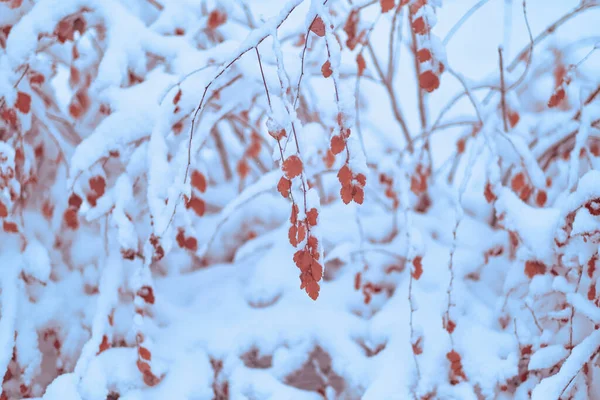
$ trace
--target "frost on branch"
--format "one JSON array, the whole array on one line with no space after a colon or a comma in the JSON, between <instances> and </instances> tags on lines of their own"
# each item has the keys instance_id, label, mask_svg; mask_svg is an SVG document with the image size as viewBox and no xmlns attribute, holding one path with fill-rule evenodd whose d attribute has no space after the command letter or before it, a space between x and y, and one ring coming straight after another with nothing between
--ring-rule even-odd
<instances>
[{"instance_id":1,"label":"frost on branch","mask_svg":"<svg viewBox=\"0 0 600 400\"><path fill-rule=\"evenodd\" d=\"M600 100L596 2L554 4L551 12L533 2L502 2L504 20L490 4L433 0L322 1L110 0L0 0L0 368L3 372L0 399L263 399L599 399L598 370L600 309L598 267L600 236ZM501 66L496 50L503 36Z\"/></svg>"}]
</instances>

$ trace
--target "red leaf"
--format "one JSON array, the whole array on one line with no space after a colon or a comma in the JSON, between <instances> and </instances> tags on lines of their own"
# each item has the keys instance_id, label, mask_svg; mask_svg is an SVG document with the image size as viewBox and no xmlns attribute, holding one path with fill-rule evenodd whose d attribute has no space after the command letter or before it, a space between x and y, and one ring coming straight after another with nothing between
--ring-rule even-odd
<instances>
[{"instance_id":1,"label":"red leaf","mask_svg":"<svg viewBox=\"0 0 600 400\"><path fill-rule=\"evenodd\" d=\"M183 124L182 121L179 121L172 126L172 130L175 135L176 135L180 134L183 128Z\"/></svg>"},{"instance_id":2,"label":"red leaf","mask_svg":"<svg viewBox=\"0 0 600 400\"><path fill-rule=\"evenodd\" d=\"M82 203L82 201L81 197L74 193L69 197L68 202L69 206L74 208L77 210L79 209Z\"/></svg>"},{"instance_id":3,"label":"red leaf","mask_svg":"<svg viewBox=\"0 0 600 400\"><path fill-rule=\"evenodd\" d=\"M565 95L565 91L563 87L559 86L551 96L548 103L548 107L551 108L558 106L564 99Z\"/></svg>"},{"instance_id":4,"label":"red leaf","mask_svg":"<svg viewBox=\"0 0 600 400\"><path fill-rule=\"evenodd\" d=\"M77 210L73 208L69 208L65 211L64 216L64 220L67 226L72 229L75 230L77 229L79 225L77 213Z\"/></svg>"},{"instance_id":5,"label":"red leaf","mask_svg":"<svg viewBox=\"0 0 600 400\"><path fill-rule=\"evenodd\" d=\"M192 171L191 179L191 183L193 187L194 187L202 193L206 192L207 184L206 179L204 175L197 170Z\"/></svg>"},{"instance_id":6,"label":"red leaf","mask_svg":"<svg viewBox=\"0 0 600 400\"><path fill-rule=\"evenodd\" d=\"M414 20L413 20L411 25L413 30L416 34L422 35L426 33L427 33L428 29L428 26L427 26L423 17L419 17Z\"/></svg>"},{"instance_id":7,"label":"red leaf","mask_svg":"<svg viewBox=\"0 0 600 400\"><path fill-rule=\"evenodd\" d=\"M354 288L355 290L359 290L361 286L361 272L357 272L355 276L354 283Z\"/></svg>"},{"instance_id":8,"label":"red leaf","mask_svg":"<svg viewBox=\"0 0 600 400\"><path fill-rule=\"evenodd\" d=\"M335 154L329 149L328 149L326 154L323 158L323 160L327 168L332 168L335 162Z\"/></svg>"},{"instance_id":9,"label":"red leaf","mask_svg":"<svg viewBox=\"0 0 600 400\"><path fill-rule=\"evenodd\" d=\"M138 353L141 359L149 361L151 360L151 353L147 348L140 346L138 349Z\"/></svg>"},{"instance_id":10,"label":"red leaf","mask_svg":"<svg viewBox=\"0 0 600 400\"><path fill-rule=\"evenodd\" d=\"M150 304L154 304L155 302L155 296L154 296L152 287L148 286L143 286L138 290L137 295L140 297L147 303Z\"/></svg>"},{"instance_id":11,"label":"red leaf","mask_svg":"<svg viewBox=\"0 0 600 400\"><path fill-rule=\"evenodd\" d=\"M520 119L520 117L519 113L515 111L516 112L508 112L507 115L509 123L511 128L515 127L518 123Z\"/></svg>"},{"instance_id":12,"label":"red leaf","mask_svg":"<svg viewBox=\"0 0 600 400\"><path fill-rule=\"evenodd\" d=\"M292 155L285 160L282 168L288 178L291 179L301 174L303 169L302 161L297 155Z\"/></svg>"},{"instance_id":13,"label":"red leaf","mask_svg":"<svg viewBox=\"0 0 600 400\"><path fill-rule=\"evenodd\" d=\"M201 199L194 196L188 201L187 206L187 208L192 208L196 214L200 217L204 216L205 210L205 202Z\"/></svg>"},{"instance_id":14,"label":"red leaf","mask_svg":"<svg viewBox=\"0 0 600 400\"><path fill-rule=\"evenodd\" d=\"M8 108L4 108L0 114L0 116L7 124L12 125L16 125L17 121L16 113L14 109Z\"/></svg>"},{"instance_id":15,"label":"red leaf","mask_svg":"<svg viewBox=\"0 0 600 400\"><path fill-rule=\"evenodd\" d=\"M97 197L101 197L105 192L106 184L105 179L101 176L95 176L89 180L89 183L91 188L97 195Z\"/></svg>"},{"instance_id":16,"label":"red leaf","mask_svg":"<svg viewBox=\"0 0 600 400\"><path fill-rule=\"evenodd\" d=\"M360 173L358 173L355 177L359 184L363 187L366 185L366 176L364 174Z\"/></svg>"},{"instance_id":17,"label":"red leaf","mask_svg":"<svg viewBox=\"0 0 600 400\"><path fill-rule=\"evenodd\" d=\"M18 92L17 95L17 100L15 104L15 107L21 112L25 114L29 113L30 112L31 104L31 97L29 94L22 92Z\"/></svg>"},{"instance_id":18,"label":"red leaf","mask_svg":"<svg viewBox=\"0 0 600 400\"><path fill-rule=\"evenodd\" d=\"M341 197L343 201L345 204L349 204L352 200L353 196L352 190L352 186L350 185L343 185L340 191Z\"/></svg>"},{"instance_id":19,"label":"red leaf","mask_svg":"<svg viewBox=\"0 0 600 400\"><path fill-rule=\"evenodd\" d=\"M8 212L7 207L3 204L5 203L0 202L0 217L3 218L7 217L8 216Z\"/></svg>"},{"instance_id":20,"label":"red leaf","mask_svg":"<svg viewBox=\"0 0 600 400\"><path fill-rule=\"evenodd\" d=\"M110 345L108 341L108 337L105 335L103 335L102 341L99 347L99 349L98 354L99 354L105 351L110 348Z\"/></svg>"},{"instance_id":21,"label":"red leaf","mask_svg":"<svg viewBox=\"0 0 600 400\"><path fill-rule=\"evenodd\" d=\"M537 192L535 201L536 203L539 207L543 207L546 203L547 199L547 195L545 191L543 190L541 190Z\"/></svg>"},{"instance_id":22,"label":"red leaf","mask_svg":"<svg viewBox=\"0 0 600 400\"><path fill-rule=\"evenodd\" d=\"M290 222L292 225L296 225L298 221L298 217L299 211L298 207L295 203L294 205L293 203L292 210L290 217Z\"/></svg>"},{"instance_id":23,"label":"red leaf","mask_svg":"<svg viewBox=\"0 0 600 400\"><path fill-rule=\"evenodd\" d=\"M353 195L353 200L358 204L363 204L364 200L364 191L361 187L357 186L354 186Z\"/></svg>"},{"instance_id":24,"label":"red leaf","mask_svg":"<svg viewBox=\"0 0 600 400\"><path fill-rule=\"evenodd\" d=\"M425 48L418 50L416 55L419 62L422 63L423 63L430 60L432 57L430 50L426 48Z\"/></svg>"},{"instance_id":25,"label":"red leaf","mask_svg":"<svg viewBox=\"0 0 600 400\"><path fill-rule=\"evenodd\" d=\"M238 161L236 168L236 170L241 179L242 179L246 178L250 171L250 169L247 161L244 157Z\"/></svg>"},{"instance_id":26,"label":"red leaf","mask_svg":"<svg viewBox=\"0 0 600 400\"><path fill-rule=\"evenodd\" d=\"M3 230L8 233L18 233L19 231L17 226L16 223L13 222L3 221Z\"/></svg>"},{"instance_id":27,"label":"red leaf","mask_svg":"<svg viewBox=\"0 0 600 400\"><path fill-rule=\"evenodd\" d=\"M181 98L182 94L182 92L180 88L174 97L173 100L173 104L176 105L177 105Z\"/></svg>"},{"instance_id":28,"label":"red leaf","mask_svg":"<svg viewBox=\"0 0 600 400\"><path fill-rule=\"evenodd\" d=\"M350 169L346 163L339 171L337 175L339 181L343 186L347 185L351 185L352 175L352 173Z\"/></svg>"},{"instance_id":29,"label":"red leaf","mask_svg":"<svg viewBox=\"0 0 600 400\"><path fill-rule=\"evenodd\" d=\"M596 299L596 287L595 283L592 283L589 288L587 295L588 300L593 301Z\"/></svg>"},{"instance_id":30,"label":"red leaf","mask_svg":"<svg viewBox=\"0 0 600 400\"><path fill-rule=\"evenodd\" d=\"M279 181L278 186L277 184L277 189L281 195L285 198L289 198L289 191L291 187L291 181L282 176Z\"/></svg>"},{"instance_id":31,"label":"red leaf","mask_svg":"<svg viewBox=\"0 0 600 400\"><path fill-rule=\"evenodd\" d=\"M511 186L512 190L516 193L520 193L521 191L525 186L525 178L523 173L519 172L512 178L511 182Z\"/></svg>"},{"instance_id":32,"label":"red leaf","mask_svg":"<svg viewBox=\"0 0 600 400\"><path fill-rule=\"evenodd\" d=\"M395 0L380 0L381 10L382 13L385 13L391 10L395 7Z\"/></svg>"},{"instance_id":33,"label":"red leaf","mask_svg":"<svg viewBox=\"0 0 600 400\"><path fill-rule=\"evenodd\" d=\"M306 237L306 229L304 225L305 224L300 224L299 226L298 224L297 233L298 237L297 238L297 243L299 243L303 241Z\"/></svg>"},{"instance_id":34,"label":"red leaf","mask_svg":"<svg viewBox=\"0 0 600 400\"><path fill-rule=\"evenodd\" d=\"M330 147L333 154L336 155L340 153L344 150L346 145L345 142L342 137L338 135L334 135L331 139Z\"/></svg>"},{"instance_id":35,"label":"red leaf","mask_svg":"<svg viewBox=\"0 0 600 400\"><path fill-rule=\"evenodd\" d=\"M149 371L147 371L143 373L143 379L145 384L150 387L156 386L160 381L160 379L154 375L154 374Z\"/></svg>"},{"instance_id":36,"label":"red leaf","mask_svg":"<svg viewBox=\"0 0 600 400\"><path fill-rule=\"evenodd\" d=\"M288 238L291 245L295 247L298 245L297 236L297 229L296 225L292 225L289 229L288 234Z\"/></svg>"},{"instance_id":37,"label":"red leaf","mask_svg":"<svg viewBox=\"0 0 600 400\"><path fill-rule=\"evenodd\" d=\"M432 92L439 87L440 82L438 76L431 71L432 70L428 70L424 72L419 76L419 83L420 87L428 92Z\"/></svg>"},{"instance_id":38,"label":"red leaf","mask_svg":"<svg viewBox=\"0 0 600 400\"><path fill-rule=\"evenodd\" d=\"M197 239L193 237L189 237L185 239L185 243L184 247L189 250L193 252L196 252L198 247L197 246Z\"/></svg>"},{"instance_id":39,"label":"red leaf","mask_svg":"<svg viewBox=\"0 0 600 400\"><path fill-rule=\"evenodd\" d=\"M484 194L485 198L488 203L491 203L496 200L497 196L493 193L491 184L488 182L485 187Z\"/></svg>"},{"instance_id":40,"label":"red leaf","mask_svg":"<svg viewBox=\"0 0 600 400\"><path fill-rule=\"evenodd\" d=\"M208 29L213 30L223 24L227 21L227 14L224 13L216 9L209 14L207 25Z\"/></svg>"},{"instance_id":41,"label":"red leaf","mask_svg":"<svg viewBox=\"0 0 600 400\"><path fill-rule=\"evenodd\" d=\"M309 296L312 300L316 300L318 298L320 287L318 283L314 281L312 281L307 283L306 287L306 291Z\"/></svg>"},{"instance_id":42,"label":"red leaf","mask_svg":"<svg viewBox=\"0 0 600 400\"><path fill-rule=\"evenodd\" d=\"M423 272L422 263L422 256L418 256L413 259L412 263L414 268L411 275L415 280L419 280Z\"/></svg>"},{"instance_id":43,"label":"red leaf","mask_svg":"<svg viewBox=\"0 0 600 400\"><path fill-rule=\"evenodd\" d=\"M524 271L526 275L530 278L532 278L536 275L544 274L546 272L546 268L545 264L539 261L528 261L525 263L525 267Z\"/></svg>"},{"instance_id":44,"label":"red leaf","mask_svg":"<svg viewBox=\"0 0 600 400\"><path fill-rule=\"evenodd\" d=\"M321 280L323 272L323 268L319 262L313 261L311 267L312 275L315 280L316 281L317 281Z\"/></svg>"},{"instance_id":45,"label":"red leaf","mask_svg":"<svg viewBox=\"0 0 600 400\"><path fill-rule=\"evenodd\" d=\"M318 15L313 22L310 27L310 30L318 36L321 37L325 36L325 26L323 21Z\"/></svg>"},{"instance_id":46,"label":"red leaf","mask_svg":"<svg viewBox=\"0 0 600 400\"><path fill-rule=\"evenodd\" d=\"M327 60L322 66L321 71L324 77L327 78L331 76L333 72L331 68L331 64L329 60Z\"/></svg>"},{"instance_id":47,"label":"red leaf","mask_svg":"<svg viewBox=\"0 0 600 400\"><path fill-rule=\"evenodd\" d=\"M359 53L356 59L357 62L358 76L362 76L366 67L366 63L362 53Z\"/></svg>"},{"instance_id":48,"label":"red leaf","mask_svg":"<svg viewBox=\"0 0 600 400\"><path fill-rule=\"evenodd\" d=\"M314 226L318 224L317 223L318 212L316 208L313 208L307 212L307 219L308 223L310 226Z\"/></svg>"},{"instance_id":49,"label":"red leaf","mask_svg":"<svg viewBox=\"0 0 600 400\"><path fill-rule=\"evenodd\" d=\"M145 373L150 371L150 365L147 363L140 360L139 359L136 363L139 371L145 374Z\"/></svg>"}]
</instances>

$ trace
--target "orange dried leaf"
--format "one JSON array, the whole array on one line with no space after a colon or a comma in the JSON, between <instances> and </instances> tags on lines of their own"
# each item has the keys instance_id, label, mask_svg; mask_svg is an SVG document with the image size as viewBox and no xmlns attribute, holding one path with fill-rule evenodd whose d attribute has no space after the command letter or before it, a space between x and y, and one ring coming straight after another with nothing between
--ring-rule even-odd
<instances>
[{"instance_id":1,"label":"orange dried leaf","mask_svg":"<svg viewBox=\"0 0 600 400\"><path fill-rule=\"evenodd\" d=\"M423 17L419 17L414 20L413 20L411 25L413 30L416 34L422 35L428 32L428 27Z\"/></svg>"},{"instance_id":2,"label":"orange dried leaf","mask_svg":"<svg viewBox=\"0 0 600 400\"><path fill-rule=\"evenodd\" d=\"M173 100L173 104L176 105L178 104L182 96L182 92L180 88L174 97Z\"/></svg>"},{"instance_id":3,"label":"orange dried leaf","mask_svg":"<svg viewBox=\"0 0 600 400\"><path fill-rule=\"evenodd\" d=\"M137 360L136 365L137 363L138 370L143 373L145 373L150 371L150 365L147 363L140 360Z\"/></svg>"},{"instance_id":4,"label":"orange dried leaf","mask_svg":"<svg viewBox=\"0 0 600 400\"><path fill-rule=\"evenodd\" d=\"M292 225L296 225L298 221L298 217L299 211L298 206L295 204L293 204L290 218L290 222Z\"/></svg>"},{"instance_id":5,"label":"orange dried leaf","mask_svg":"<svg viewBox=\"0 0 600 400\"><path fill-rule=\"evenodd\" d=\"M322 66L321 71L324 77L327 78L331 76L333 72L331 68L331 64L329 60L327 60Z\"/></svg>"},{"instance_id":6,"label":"orange dried leaf","mask_svg":"<svg viewBox=\"0 0 600 400\"><path fill-rule=\"evenodd\" d=\"M316 300L318 298L320 287L318 283L314 281L313 281L306 283L306 291L309 296L312 300Z\"/></svg>"},{"instance_id":7,"label":"orange dried leaf","mask_svg":"<svg viewBox=\"0 0 600 400\"><path fill-rule=\"evenodd\" d=\"M414 258L412 262L413 266L414 267L411 275L415 280L419 280L423 272L422 261L422 256L418 256Z\"/></svg>"},{"instance_id":8,"label":"orange dried leaf","mask_svg":"<svg viewBox=\"0 0 600 400\"><path fill-rule=\"evenodd\" d=\"M106 183L105 179L101 176L97 176L90 178L89 183L91 189L96 193L97 197L101 197L105 192L106 187Z\"/></svg>"},{"instance_id":9,"label":"orange dried leaf","mask_svg":"<svg viewBox=\"0 0 600 400\"><path fill-rule=\"evenodd\" d=\"M318 36L322 38L325 34L325 26L323 21L318 15L314 20L310 27L310 30Z\"/></svg>"},{"instance_id":10,"label":"orange dried leaf","mask_svg":"<svg viewBox=\"0 0 600 400\"><path fill-rule=\"evenodd\" d=\"M64 220L67 226L72 229L75 230L78 228L79 224L78 219L77 212L78 211L73 208L69 208L65 211L64 216Z\"/></svg>"},{"instance_id":11,"label":"orange dried leaf","mask_svg":"<svg viewBox=\"0 0 600 400\"><path fill-rule=\"evenodd\" d=\"M382 13L385 13L391 10L395 7L395 0L380 0L381 10Z\"/></svg>"},{"instance_id":12,"label":"orange dried leaf","mask_svg":"<svg viewBox=\"0 0 600 400\"><path fill-rule=\"evenodd\" d=\"M236 170L241 179L245 179L249 173L250 169L247 161L244 157L238 161L236 168Z\"/></svg>"},{"instance_id":13,"label":"orange dried leaf","mask_svg":"<svg viewBox=\"0 0 600 400\"><path fill-rule=\"evenodd\" d=\"M361 279L362 275L361 272L357 272L355 276L354 283L354 288L355 290L359 290L361 286Z\"/></svg>"},{"instance_id":14,"label":"orange dried leaf","mask_svg":"<svg viewBox=\"0 0 600 400\"><path fill-rule=\"evenodd\" d=\"M353 196L352 190L352 186L350 185L343 185L340 191L341 197L343 201L345 204L349 204L352 200Z\"/></svg>"},{"instance_id":15,"label":"orange dried leaf","mask_svg":"<svg viewBox=\"0 0 600 400\"><path fill-rule=\"evenodd\" d=\"M297 155L292 155L285 160L282 168L288 178L291 179L301 174L303 167L302 161Z\"/></svg>"},{"instance_id":16,"label":"orange dried leaf","mask_svg":"<svg viewBox=\"0 0 600 400\"><path fill-rule=\"evenodd\" d=\"M8 212L7 207L3 204L5 203L0 202L0 217L3 218L7 217L8 216Z\"/></svg>"},{"instance_id":17,"label":"orange dried leaf","mask_svg":"<svg viewBox=\"0 0 600 400\"><path fill-rule=\"evenodd\" d=\"M208 18L207 25L208 29L213 30L225 23L227 20L227 14L218 10L217 8L210 13Z\"/></svg>"},{"instance_id":18,"label":"orange dried leaf","mask_svg":"<svg viewBox=\"0 0 600 400\"><path fill-rule=\"evenodd\" d=\"M321 280L323 272L323 268L319 262L313 261L311 265L311 267L312 275L315 281L317 281Z\"/></svg>"},{"instance_id":19,"label":"orange dried leaf","mask_svg":"<svg viewBox=\"0 0 600 400\"><path fill-rule=\"evenodd\" d=\"M541 190L537 192L535 200L537 206L542 207L546 204L547 199L547 195L545 191L543 190Z\"/></svg>"},{"instance_id":20,"label":"orange dried leaf","mask_svg":"<svg viewBox=\"0 0 600 400\"><path fill-rule=\"evenodd\" d=\"M16 108L21 112L25 114L26 114L30 112L31 104L31 97L29 94L22 92L19 91L17 94L17 99L15 105Z\"/></svg>"},{"instance_id":21,"label":"orange dried leaf","mask_svg":"<svg viewBox=\"0 0 600 400\"><path fill-rule=\"evenodd\" d=\"M11 108L5 108L0 114L0 116L7 124L12 125L16 125L17 119L15 110Z\"/></svg>"},{"instance_id":22,"label":"orange dried leaf","mask_svg":"<svg viewBox=\"0 0 600 400\"><path fill-rule=\"evenodd\" d=\"M546 272L546 268L545 264L539 261L528 261L525 263L525 267L524 271L526 275L530 278L532 278L536 275L544 274Z\"/></svg>"},{"instance_id":23,"label":"orange dried leaf","mask_svg":"<svg viewBox=\"0 0 600 400\"><path fill-rule=\"evenodd\" d=\"M98 354L99 354L105 351L110 348L110 345L108 341L108 337L105 335L103 335L102 341L99 347L99 349Z\"/></svg>"},{"instance_id":24,"label":"orange dried leaf","mask_svg":"<svg viewBox=\"0 0 600 400\"><path fill-rule=\"evenodd\" d=\"M297 238L297 242L299 243L303 241L305 239L306 235L306 229L304 225L302 224L300 225L298 225L297 232L298 237Z\"/></svg>"},{"instance_id":25,"label":"orange dried leaf","mask_svg":"<svg viewBox=\"0 0 600 400\"><path fill-rule=\"evenodd\" d=\"M154 304L155 300L155 296L154 296L152 287L148 286L143 286L138 290L137 295L140 297L147 303L150 304Z\"/></svg>"},{"instance_id":26,"label":"orange dried leaf","mask_svg":"<svg viewBox=\"0 0 600 400\"><path fill-rule=\"evenodd\" d=\"M354 186L353 193L353 200L358 204L363 204L364 200L364 191L361 187L357 186Z\"/></svg>"},{"instance_id":27,"label":"orange dried leaf","mask_svg":"<svg viewBox=\"0 0 600 400\"><path fill-rule=\"evenodd\" d=\"M141 359L149 361L151 360L151 353L147 348L140 346L138 349L138 353Z\"/></svg>"},{"instance_id":28,"label":"orange dried leaf","mask_svg":"<svg viewBox=\"0 0 600 400\"><path fill-rule=\"evenodd\" d=\"M297 236L297 229L296 225L292 225L289 229L288 234L288 238L291 245L295 247L298 245Z\"/></svg>"},{"instance_id":29,"label":"orange dried leaf","mask_svg":"<svg viewBox=\"0 0 600 400\"><path fill-rule=\"evenodd\" d=\"M428 92L432 92L439 87L440 81L437 75L432 72L434 71L429 70L420 74L419 79L419 83L420 87Z\"/></svg>"},{"instance_id":30,"label":"orange dried leaf","mask_svg":"<svg viewBox=\"0 0 600 400\"><path fill-rule=\"evenodd\" d=\"M340 153L344 150L346 145L345 142L342 137L338 135L334 135L331 139L330 146L331 150L334 155L336 155Z\"/></svg>"},{"instance_id":31,"label":"orange dried leaf","mask_svg":"<svg viewBox=\"0 0 600 400\"><path fill-rule=\"evenodd\" d=\"M281 195L285 198L289 198L289 191L291 187L291 181L285 178L286 177L281 177L277 186L277 189Z\"/></svg>"},{"instance_id":32,"label":"orange dried leaf","mask_svg":"<svg viewBox=\"0 0 600 400\"><path fill-rule=\"evenodd\" d=\"M335 162L335 154L329 149L328 149L326 154L323 158L323 160L327 168L332 168Z\"/></svg>"},{"instance_id":33,"label":"orange dried leaf","mask_svg":"<svg viewBox=\"0 0 600 400\"><path fill-rule=\"evenodd\" d=\"M589 288L587 295L588 300L590 301L594 301L596 298L596 287L595 283L592 283Z\"/></svg>"},{"instance_id":34,"label":"orange dried leaf","mask_svg":"<svg viewBox=\"0 0 600 400\"><path fill-rule=\"evenodd\" d=\"M346 163L339 171L337 175L339 181L343 186L352 184L351 183L352 177L352 173L350 169Z\"/></svg>"},{"instance_id":35,"label":"orange dried leaf","mask_svg":"<svg viewBox=\"0 0 600 400\"><path fill-rule=\"evenodd\" d=\"M191 179L191 183L193 187L194 187L202 193L206 191L207 186L207 182L205 176L197 170L192 171Z\"/></svg>"},{"instance_id":36,"label":"orange dried leaf","mask_svg":"<svg viewBox=\"0 0 600 400\"><path fill-rule=\"evenodd\" d=\"M192 197L188 202L187 204L187 208L192 208L195 213L200 217L204 216L205 210L205 202L201 199L196 197Z\"/></svg>"},{"instance_id":37,"label":"orange dried leaf","mask_svg":"<svg viewBox=\"0 0 600 400\"><path fill-rule=\"evenodd\" d=\"M511 182L511 186L512 190L516 193L520 193L521 191L525 186L525 177L523 173L519 172L512 178Z\"/></svg>"},{"instance_id":38,"label":"orange dried leaf","mask_svg":"<svg viewBox=\"0 0 600 400\"><path fill-rule=\"evenodd\" d=\"M514 111L515 112L508 112L507 115L510 127L513 128L517 125L520 119L520 116L518 112Z\"/></svg>"},{"instance_id":39,"label":"orange dried leaf","mask_svg":"<svg viewBox=\"0 0 600 400\"><path fill-rule=\"evenodd\" d=\"M197 239L193 237L189 237L185 239L185 243L184 247L189 250L193 252L196 252L198 248L197 243Z\"/></svg>"},{"instance_id":40,"label":"orange dried leaf","mask_svg":"<svg viewBox=\"0 0 600 400\"><path fill-rule=\"evenodd\" d=\"M419 62L422 63L430 60L432 57L430 50L426 48L424 48L419 50L418 50L416 55Z\"/></svg>"},{"instance_id":41,"label":"orange dried leaf","mask_svg":"<svg viewBox=\"0 0 600 400\"><path fill-rule=\"evenodd\" d=\"M551 96L548 103L548 107L551 108L558 106L564 99L565 95L565 91L563 87L561 86L560 88L559 86Z\"/></svg>"},{"instance_id":42,"label":"orange dried leaf","mask_svg":"<svg viewBox=\"0 0 600 400\"><path fill-rule=\"evenodd\" d=\"M14 222L3 221L3 230L8 233L17 233L19 232L18 227Z\"/></svg>"},{"instance_id":43,"label":"orange dried leaf","mask_svg":"<svg viewBox=\"0 0 600 400\"><path fill-rule=\"evenodd\" d=\"M490 203L491 203L496 200L496 196L493 192L492 189L492 185L488 182L485 187L484 191L484 195L487 202Z\"/></svg>"},{"instance_id":44,"label":"orange dried leaf","mask_svg":"<svg viewBox=\"0 0 600 400\"><path fill-rule=\"evenodd\" d=\"M356 59L357 63L358 76L362 76L366 68L366 62L362 54L363 53L359 53Z\"/></svg>"},{"instance_id":45,"label":"orange dried leaf","mask_svg":"<svg viewBox=\"0 0 600 400\"><path fill-rule=\"evenodd\" d=\"M307 221L310 226L314 226L317 225L318 212L316 208L311 208L307 213Z\"/></svg>"},{"instance_id":46,"label":"orange dried leaf","mask_svg":"<svg viewBox=\"0 0 600 400\"><path fill-rule=\"evenodd\" d=\"M364 187L366 184L366 177L364 174L360 173L358 173L355 178L358 182L360 185L360 186Z\"/></svg>"}]
</instances>

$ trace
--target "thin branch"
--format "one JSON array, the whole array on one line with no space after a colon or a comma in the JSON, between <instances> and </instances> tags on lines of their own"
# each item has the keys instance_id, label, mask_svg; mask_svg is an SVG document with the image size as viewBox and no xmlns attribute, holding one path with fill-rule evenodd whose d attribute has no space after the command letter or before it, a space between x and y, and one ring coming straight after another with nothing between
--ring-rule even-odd
<instances>
[{"instance_id":1,"label":"thin branch","mask_svg":"<svg viewBox=\"0 0 600 400\"><path fill-rule=\"evenodd\" d=\"M503 128L505 133L508 132L507 116L507 112L505 94L505 85L504 70L503 55L503 51L502 47L498 47L499 61L500 74L501 90L501 106L502 112Z\"/></svg>"}]
</instances>

